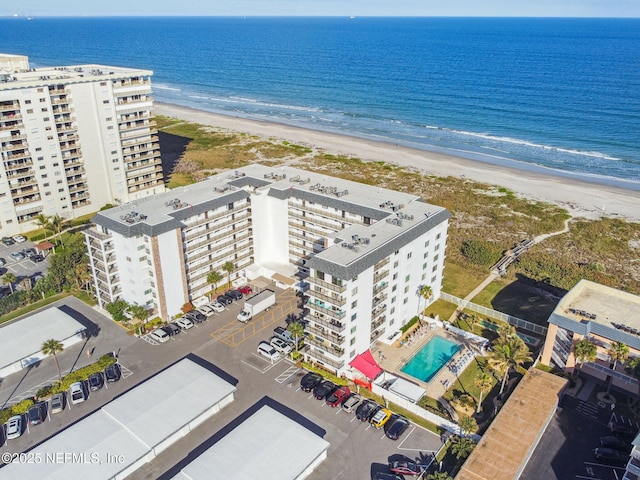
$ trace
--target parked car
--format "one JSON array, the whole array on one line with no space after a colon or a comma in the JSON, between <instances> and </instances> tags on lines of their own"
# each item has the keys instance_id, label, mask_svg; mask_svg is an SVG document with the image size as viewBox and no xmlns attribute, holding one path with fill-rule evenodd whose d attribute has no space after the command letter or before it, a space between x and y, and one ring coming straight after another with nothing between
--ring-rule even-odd
<instances>
[{"instance_id":1,"label":"parked car","mask_svg":"<svg viewBox=\"0 0 640 480\"><path fill-rule=\"evenodd\" d=\"M39 254L36 254L28 258L35 263L39 263L43 261L45 259L43 255Z\"/></svg>"},{"instance_id":2,"label":"parked car","mask_svg":"<svg viewBox=\"0 0 640 480\"><path fill-rule=\"evenodd\" d=\"M170 335L161 328L157 328L157 329L151 331L148 335L151 339L157 341L155 342L163 343L167 342L170 338Z\"/></svg>"},{"instance_id":3,"label":"parked car","mask_svg":"<svg viewBox=\"0 0 640 480\"><path fill-rule=\"evenodd\" d=\"M229 305L233 303L233 299L225 294L224 294L217 296L216 300L224 306Z\"/></svg>"},{"instance_id":4,"label":"parked car","mask_svg":"<svg viewBox=\"0 0 640 480\"><path fill-rule=\"evenodd\" d=\"M213 301L208 304L215 312L219 313L224 312L225 308L225 306L219 302L217 301Z\"/></svg>"},{"instance_id":5,"label":"parked car","mask_svg":"<svg viewBox=\"0 0 640 480\"><path fill-rule=\"evenodd\" d=\"M373 401L367 399L362 402L356 411L356 416L359 420L364 422L369 420L381 407Z\"/></svg>"},{"instance_id":6,"label":"parked car","mask_svg":"<svg viewBox=\"0 0 640 480\"><path fill-rule=\"evenodd\" d=\"M20 252L13 252L9 255L13 260L18 261L20 261L24 259L25 258L23 254Z\"/></svg>"},{"instance_id":7,"label":"parked car","mask_svg":"<svg viewBox=\"0 0 640 480\"><path fill-rule=\"evenodd\" d=\"M375 428L380 429L388 422L392 415L391 411L385 408L381 408L371 417L370 422Z\"/></svg>"},{"instance_id":8,"label":"parked car","mask_svg":"<svg viewBox=\"0 0 640 480\"><path fill-rule=\"evenodd\" d=\"M207 316L207 317L213 315L216 311L208 304L206 304L198 308L198 311L203 314Z\"/></svg>"},{"instance_id":9,"label":"parked car","mask_svg":"<svg viewBox=\"0 0 640 480\"><path fill-rule=\"evenodd\" d=\"M635 437L637 432L637 428L630 425L626 423L621 423L609 422L608 427L609 432L617 436L622 436Z\"/></svg>"},{"instance_id":10,"label":"parked car","mask_svg":"<svg viewBox=\"0 0 640 480\"><path fill-rule=\"evenodd\" d=\"M238 290L228 290L223 294L231 298L235 301L239 300L243 298L243 293Z\"/></svg>"},{"instance_id":11,"label":"parked car","mask_svg":"<svg viewBox=\"0 0 640 480\"><path fill-rule=\"evenodd\" d=\"M28 422L30 426L37 425L45 421L46 413L45 405L43 402L39 402L32 405L29 409L27 413Z\"/></svg>"},{"instance_id":12,"label":"parked car","mask_svg":"<svg viewBox=\"0 0 640 480\"><path fill-rule=\"evenodd\" d=\"M250 286L249 285L245 285L238 288L239 293L240 292L244 295L250 295L252 292L252 290Z\"/></svg>"},{"instance_id":13,"label":"parked car","mask_svg":"<svg viewBox=\"0 0 640 480\"><path fill-rule=\"evenodd\" d=\"M418 476L422 473L422 468L415 463L408 461L395 461L389 463L389 468L392 473L403 475Z\"/></svg>"},{"instance_id":14,"label":"parked car","mask_svg":"<svg viewBox=\"0 0 640 480\"><path fill-rule=\"evenodd\" d=\"M24 249L22 252L25 257L30 258L37 254L36 250L33 248L26 248L28 249Z\"/></svg>"},{"instance_id":15,"label":"parked car","mask_svg":"<svg viewBox=\"0 0 640 480\"><path fill-rule=\"evenodd\" d=\"M377 472L373 479L374 480L404 480L404 477L395 474L382 472Z\"/></svg>"},{"instance_id":16,"label":"parked car","mask_svg":"<svg viewBox=\"0 0 640 480\"><path fill-rule=\"evenodd\" d=\"M258 353L272 361L276 361L280 359L281 355L271 344L265 341L261 341L259 344L257 349Z\"/></svg>"},{"instance_id":17,"label":"parked car","mask_svg":"<svg viewBox=\"0 0 640 480\"><path fill-rule=\"evenodd\" d=\"M88 381L89 387L91 391L96 391L102 388L104 384L104 378L101 372L97 372L97 373L92 374L88 377Z\"/></svg>"},{"instance_id":18,"label":"parked car","mask_svg":"<svg viewBox=\"0 0 640 480\"><path fill-rule=\"evenodd\" d=\"M359 394L355 393L351 393L348 397L343 400L342 404L342 408L345 412L350 413L354 412L362 402L362 398Z\"/></svg>"},{"instance_id":19,"label":"parked car","mask_svg":"<svg viewBox=\"0 0 640 480\"><path fill-rule=\"evenodd\" d=\"M14 244L15 242L12 238L8 237L3 237L1 241L6 246L10 246Z\"/></svg>"},{"instance_id":20,"label":"parked car","mask_svg":"<svg viewBox=\"0 0 640 480\"><path fill-rule=\"evenodd\" d=\"M272 337L270 341L270 344L277 350L284 355L288 355L293 350L293 346L292 345L277 337Z\"/></svg>"},{"instance_id":21,"label":"parked car","mask_svg":"<svg viewBox=\"0 0 640 480\"><path fill-rule=\"evenodd\" d=\"M202 296L195 299L191 302L194 308L198 308L208 303L208 299L206 296Z\"/></svg>"},{"instance_id":22,"label":"parked car","mask_svg":"<svg viewBox=\"0 0 640 480\"><path fill-rule=\"evenodd\" d=\"M335 384L328 380L323 380L313 389L313 393L314 397L318 400L324 400L333 393L333 391L337 388Z\"/></svg>"},{"instance_id":23,"label":"parked car","mask_svg":"<svg viewBox=\"0 0 640 480\"><path fill-rule=\"evenodd\" d=\"M16 439L22 435L22 415L17 415L12 417L7 421L6 434L7 439Z\"/></svg>"},{"instance_id":24,"label":"parked car","mask_svg":"<svg viewBox=\"0 0 640 480\"><path fill-rule=\"evenodd\" d=\"M180 317L182 318L177 319L175 323L177 325L181 328L185 330L187 330L193 327L194 326L194 322L188 318L184 317Z\"/></svg>"},{"instance_id":25,"label":"parked car","mask_svg":"<svg viewBox=\"0 0 640 480\"><path fill-rule=\"evenodd\" d=\"M110 365L105 368L104 372L107 382L112 383L119 381L121 377L121 369L119 364L115 363Z\"/></svg>"},{"instance_id":26,"label":"parked car","mask_svg":"<svg viewBox=\"0 0 640 480\"><path fill-rule=\"evenodd\" d=\"M168 323L168 324L162 327L162 328L165 332L171 336L178 335L181 331L180 327L174 324L170 323Z\"/></svg>"},{"instance_id":27,"label":"parked car","mask_svg":"<svg viewBox=\"0 0 640 480\"><path fill-rule=\"evenodd\" d=\"M185 314L185 317L193 322L197 323L201 323L205 321L206 321L207 317L200 312L196 310L193 310Z\"/></svg>"},{"instance_id":28,"label":"parked car","mask_svg":"<svg viewBox=\"0 0 640 480\"><path fill-rule=\"evenodd\" d=\"M0 258L0 267L5 265L6 263L6 261L2 258Z\"/></svg>"},{"instance_id":29,"label":"parked car","mask_svg":"<svg viewBox=\"0 0 640 480\"><path fill-rule=\"evenodd\" d=\"M404 432L409 426L410 422L405 418L399 415L394 414L384 425L384 430L387 437L393 440L397 440Z\"/></svg>"},{"instance_id":30,"label":"parked car","mask_svg":"<svg viewBox=\"0 0 640 480\"><path fill-rule=\"evenodd\" d=\"M60 392L52 395L50 403L50 414L54 414L62 412L64 409L65 403L65 399L64 392Z\"/></svg>"},{"instance_id":31,"label":"parked car","mask_svg":"<svg viewBox=\"0 0 640 480\"><path fill-rule=\"evenodd\" d=\"M614 436L604 436L600 438L600 445L603 447L616 449L624 451L630 451L632 447L631 443L620 437Z\"/></svg>"},{"instance_id":32,"label":"parked car","mask_svg":"<svg viewBox=\"0 0 640 480\"><path fill-rule=\"evenodd\" d=\"M323 379L322 375L314 372L309 372L303 376L300 382L301 389L306 392L311 392Z\"/></svg>"},{"instance_id":33,"label":"parked car","mask_svg":"<svg viewBox=\"0 0 640 480\"><path fill-rule=\"evenodd\" d=\"M70 385L70 398L72 404L77 404L86 401L86 395L85 391L84 386L81 382L75 382Z\"/></svg>"},{"instance_id":34,"label":"parked car","mask_svg":"<svg viewBox=\"0 0 640 480\"><path fill-rule=\"evenodd\" d=\"M610 448L599 447L594 449L593 453L595 458L602 461L606 461L614 463L623 463L627 461L629 457L628 454L619 450Z\"/></svg>"},{"instance_id":35,"label":"parked car","mask_svg":"<svg viewBox=\"0 0 640 480\"><path fill-rule=\"evenodd\" d=\"M348 386L341 386L334 390L332 394L327 397L326 403L332 407L336 407L341 404L341 402L349 396L351 392Z\"/></svg>"},{"instance_id":36,"label":"parked car","mask_svg":"<svg viewBox=\"0 0 640 480\"><path fill-rule=\"evenodd\" d=\"M26 239L24 236L20 235L16 235L11 238L17 243L22 243L26 241Z\"/></svg>"}]
</instances>

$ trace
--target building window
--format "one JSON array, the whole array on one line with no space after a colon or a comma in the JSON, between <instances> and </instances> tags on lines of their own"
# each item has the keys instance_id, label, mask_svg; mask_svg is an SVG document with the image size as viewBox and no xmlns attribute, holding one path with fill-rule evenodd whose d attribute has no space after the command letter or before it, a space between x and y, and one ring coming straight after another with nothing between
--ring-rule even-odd
<instances>
[{"instance_id":1,"label":"building window","mask_svg":"<svg viewBox=\"0 0 640 480\"><path fill-rule=\"evenodd\" d=\"M353 326L351 329L351 332L352 334L356 332L357 328L357 326Z\"/></svg>"},{"instance_id":2,"label":"building window","mask_svg":"<svg viewBox=\"0 0 640 480\"><path fill-rule=\"evenodd\" d=\"M356 300L352 302L351 307L352 309L357 307L357 300Z\"/></svg>"},{"instance_id":3,"label":"building window","mask_svg":"<svg viewBox=\"0 0 640 480\"><path fill-rule=\"evenodd\" d=\"M434 248L434 251L438 251L440 247L440 244L436 244Z\"/></svg>"},{"instance_id":4,"label":"building window","mask_svg":"<svg viewBox=\"0 0 640 480\"><path fill-rule=\"evenodd\" d=\"M421 277L421 279L423 282L426 278L426 273L423 273Z\"/></svg>"},{"instance_id":5,"label":"building window","mask_svg":"<svg viewBox=\"0 0 640 480\"><path fill-rule=\"evenodd\" d=\"M429 246L429 240L426 241L424 247L425 245L425 248Z\"/></svg>"},{"instance_id":6,"label":"building window","mask_svg":"<svg viewBox=\"0 0 640 480\"><path fill-rule=\"evenodd\" d=\"M110 103L108 99L107 100L103 100L103 104L109 104Z\"/></svg>"},{"instance_id":7,"label":"building window","mask_svg":"<svg viewBox=\"0 0 640 480\"><path fill-rule=\"evenodd\" d=\"M428 252L425 252L423 256L424 259L426 259L428 255Z\"/></svg>"},{"instance_id":8,"label":"building window","mask_svg":"<svg viewBox=\"0 0 640 480\"><path fill-rule=\"evenodd\" d=\"M390 310L390 315L393 315L395 312L395 307L392 307Z\"/></svg>"},{"instance_id":9,"label":"building window","mask_svg":"<svg viewBox=\"0 0 640 480\"><path fill-rule=\"evenodd\" d=\"M409 299L408 298L404 298L403 303L403 304L407 304Z\"/></svg>"},{"instance_id":10,"label":"building window","mask_svg":"<svg viewBox=\"0 0 640 480\"><path fill-rule=\"evenodd\" d=\"M437 262L438 258L439 260L439 256L437 253L433 258L433 262Z\"/></svg>"},{"instance_id":11,"label":"building window","mask_svg":"<svg viewBox=\"0 0 640 480\"><path fill-rule=\"evenodd\" d=\"M143 262L147 260L147 257L145 256L143 256L138 259L140 260L138 261Z\"/></svg>"},{"instance_id":12,"label":"building window","mask_svg":"<svg viewBox=\"0 0 640 480\"><path fill-rule=\"evenodd\" d=\"M391 302L392 304L396 302L397 298L394 296L393 298L392 296Z\"/></svg>"},{"instance_id":13,"label":"building window","mask_svg":"<svg viewBox=\"0 0 640 480\"><path fill-rule=\"evenodd\" d=\"M393 265L393 268L398 268L399 264L398 260L397 262L396 260Z\"/></svg>"},{"instance_id":14,"label":"building window","mask_svg":"<svg viewBox=\"0 0 640 480\"><path fill-rule=\"evenodd\" d=\"M409 252L407 255L407 259L410 259L412 256L412 252Z\"/></svg>"},{"instance_id":15,"label":"building window","mask_svg":"<svg viewBox=\"0 0 640 480\"><path fill-rule=\"evenodd\" d=\"M145 248L145 245L139 245L137 248L137 250L141 250Z\"/></svg>"},{"instance_id":16,"label":"building window","mask_svg":"<svg viewBox=\"0 0 640 480\"><path fill-rule=\"evenodd\" d=\"M356 340L355 336L354 339L353 337L350 341L350 344L351 346L355 344Z\"/></svg>"},{"instance_id":17,"label":"building window","mask_svg":"<svg viewBox=\"0 0 640 480\"><path fill-rule=\"evenodd\" d=\"M436 283L436 278L438 277L434 276L431 278L431 283L434 284Z\"/></svg>"},{"instance_id":18,"label":"building window","mask_svg":"<svg viewBox=\"0 0 640 480\"><path fill-rule=\"evenodd\" d=\"M33 109L27 109L27 114L33 114Z\"/></svg>"},{"instance_id":19,"label":"building window","mask_svg":"<svg viewBox=\"0 0 640 480\"><path fill-rule=\"evenodd\" d=\"M436 266L438 265L434 265L432 269L432 272L436 272L438 267Z\"/></svg>"},{"instance_id":20,"label":"building window","mask_svg":"<svg viewBox=\"0 0 640 480\"><path fill-rule=\"evenodd\" d=\"M100 82L100 86L105 86L108 84L105 82Z\"/></svg>"},{"instance_id":21,"label":"building window","mask_svg":"<svg viewBox=\"0 0 640 480\"><path fill-rule=\"evenodd\" d=\"M395 292L397 289L397 285L394 284L392 287L392 292Z\"/></svg>"},{"instance_id":22,"label":"building window","mask_svg":"<svg viewBox=\"0 0 640 480\"><path fill-rule=\"evenodd\" d=\"M422 269L425 270L426 270L427 267L427 263L425 263L427 262L423 263Z\"/></svg>"},{"instance_id":23,"label":"building window","mask_svg":"<svg viewBox=\"0 0 640 480\"><path fill-rule=\"evenodd\" d=\"M351 317L351 321L355 321L357 317L357 313L354 313Z\"/></svg>"},{"instance_id":24,"label":"building window","mask_svg":"<svg viewBox=\"0 0 640 480\"><path fill-rule=\"evenodd\" d=\"M150 294L152 293L152 289L147 289L149 290L145 290L144 293L146 295Z\"/></svg>"},{"instance_id":25,"label":"building window","mask_svg":"<svg viewBox=\"0 0 640 480\"><path fill-rule=\"evenodd\" d=\"M358 292L358 287L354 287L356 288L353 288L351 293L354 297Z\"/></svg>"},{"instance_id":26,"label":"building window","mask_svg":"<svg viewBox=\"0 0 640 480\"><path fill-rule=\"evenodd\" d=\"M25 99L25 104L30 104L33 102L29 99L27 99L26 101Z\"/></svg>"},{"instance_id":27,"label":"building window","mask_svg":"<svg viewBox=\"0 0 640 480\"><path fill-rule=\"evenodd\" d=\"M407 285L406 287L405 285L404 292L405 294L408 293L409 289L409 285Z\"/></svg>"},{"instance_id":28,"label":"building window","mask_svg":"<svg viewBox=\"0 0 640 480\"><path fill-rule=\"evenodd\" d=\"M393 280L397 280L398 276L398 273L394 273L393 278L392 276Z\"/></svg>"},{"instance_id":29,"label":"building window","mask_svg":"<svg viewBox=\"0 0 640 480\"><path fill-rule=\"evenodd\" d=\"M126 261L131 262L131 258L127 256L126 259Z\"/></svg>"},{"instance_id":30,"label":"building window","mask_svg":"<svg viewBox=\"0 0 640 480\"><path fill-rule=\"evenodd\" d=\"M407 275L405 278L405 282L409 282L410 280L410 275Z\"/></svg>"},{"instance_id":31,"label":"building window","mask_svg":"<svg viewBox=\"0 0 640 480\"><path fill-rule=\"evenodd\" d=\"M64 188L59 188L61 189L58 189L59 194L60 193L64 192Z\"/></svg>"},{"instance_id":32,"label":"building window","mask_svg":"<svg viewBox=\"0 0 640 480\"><path fill-rule=\"evenodd\" d=\"M440 239L441 238L441 234L439 232L436 236L436 240Z\"/></svg>"}]
</instances>

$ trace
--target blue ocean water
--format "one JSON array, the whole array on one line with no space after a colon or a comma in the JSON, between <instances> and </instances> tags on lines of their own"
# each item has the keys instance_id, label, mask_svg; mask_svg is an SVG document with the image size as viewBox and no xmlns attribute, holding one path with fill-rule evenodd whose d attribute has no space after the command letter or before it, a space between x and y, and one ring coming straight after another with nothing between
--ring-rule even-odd
<instances>
[{"instance_id":1,"label":"blue ocean water","mask_svg":"<svg viewBox=\"0 0 640 480\"><path fill-rule=\"evenodd\" d=\"M29 55L32 66L65 65L92 63L152 69L155 100L241 117L261 119L373 139L529 169L542 169L565 175L584 177L593 181L640 189L640 19L398 18L204 18L70 18L0 19L0 52Z\"/></svg>"}]
</instances>

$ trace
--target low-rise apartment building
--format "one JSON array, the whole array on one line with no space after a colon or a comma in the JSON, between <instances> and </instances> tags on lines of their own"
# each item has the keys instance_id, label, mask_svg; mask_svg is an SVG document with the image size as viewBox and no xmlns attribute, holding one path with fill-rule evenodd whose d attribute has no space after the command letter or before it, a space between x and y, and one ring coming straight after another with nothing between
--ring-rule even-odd
<instances>
[{"instance_id":1,"label":"low-rise apartment building","mask_svg":"<svg viewBox=\"0 0 640 480\"><path fill-rule=\"evenodd\" d=\"M30 68L27 56L0 54L0 236L7 236L35 229L34 219L40 214L74 218L97 210L107 203L125 202L165 190L158 140L152 118L151 71L99 65L81 65L58 67Z\"/></svg>"},{"instance_id":2,"label":"low-rise apartment building","mask_svg":"<svg viewBox=\"0 0 640 480\"><path fill-rule=\"evenodd\" d=\"M438 297L441 289L449 213L443 208L425 203L417 196L292 168L251 165L232 172L218 174L196 184L138 200L98 213L94 219L96 226L85 233L98 301L103 305L119 298L153 309L165 319L178 314L184 304L209 292L208 273L218 271L227 279L222 267L228 261L234 265L229 278L236 284L262 276L278 279L305 291L307 329L309 333L307 357L335 373L343 373L348 367L348 362L382 336L388 336ZM420 287L431 286L433 296L427 301L419 296Z\"/></svg>"}]
</instances>

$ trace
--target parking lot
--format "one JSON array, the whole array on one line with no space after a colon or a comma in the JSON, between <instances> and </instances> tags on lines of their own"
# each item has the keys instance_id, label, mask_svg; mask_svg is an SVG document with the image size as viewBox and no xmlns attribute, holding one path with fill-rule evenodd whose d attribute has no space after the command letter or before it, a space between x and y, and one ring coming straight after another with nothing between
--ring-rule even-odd
<instances>
[{"instance_id":1,"label":"parking lot","mask_svg":"<svg viewBox=\"0 0 640 480\"><path fill-rule=\"evenodd\" d=\"M218 334L223 331L232 334L250 326L255 319L245 325L235 319L243 303L242 299L228 306L224 312L210 316L207 320L170 338L167 342L155 345L127 335L124 330L85 305L81 308L98 326L96 333L88 342L95 350L95 358L110 351L118 351L119 361L130 373L117 382L90 394L88 400L60 413L48 416L44 423L31 427L20 439L5 441L0 452L21 452L36 445L65 427L97 409L118 395L186 355L193 353L212 363L232 377L238 379L235 401L164 452L151 462L132 474L130 478L158 478L226 425L264 397L270 398L297 412L326 431L324 438L331 444L328 457L309 478L314 479L339 478L371 478L379 471L387 471L387 461L409 459L425 465L441 446L439 436L412 424L396 442L386 438L385 433L364 422L358 421L355 416L317 400L299 389L300 380L305 372L283 358L273 363L257 353L256 348L260 340L269 340L276 325L285 325L286 309L272 311L279 312L250 335L244 334L244 341L231 344ZM32 391L34 386L57 376L53 360L47 359L34 370L23 375L19 373L12 375L0 383L1 401L18 397L21 392ZM71 348L60 355L61 369L66 370L75 361L80 365L91 361L84 355L87 345ZM292 296L278 292L277 304L284 305ZM284 458L296 452L282 452Z\"/></svg>"},{"instance_id":2,"label":"parking lot","mask_svg":"<svg viewBox=\"0 0 640 480\"><path fill-rule=\"evenodd\" d=\"M33 242L26 240L20 243L16 242L9 246L0 241L0 276L10 272L16 276L16 283L26 277L34 279L37 275L46 275L49 268L49 259L47 254L37 251ZM45 258L40 261L34 261L39 254ZM24 252L29 250L29 254L33 254L30 258ZM15 258L11 257L13 253Z\"/></svg>"}]
</instances>

